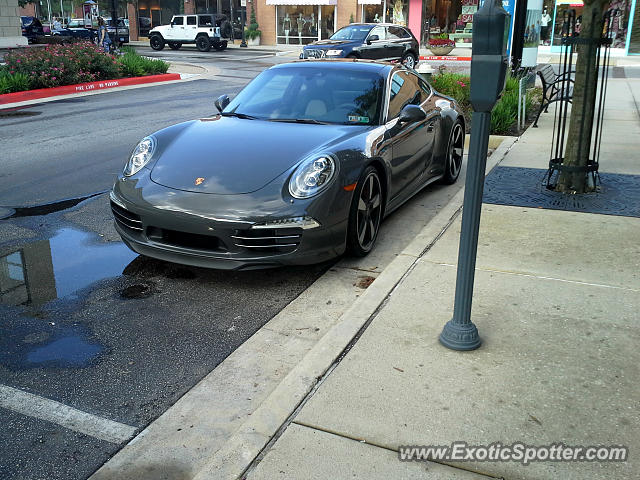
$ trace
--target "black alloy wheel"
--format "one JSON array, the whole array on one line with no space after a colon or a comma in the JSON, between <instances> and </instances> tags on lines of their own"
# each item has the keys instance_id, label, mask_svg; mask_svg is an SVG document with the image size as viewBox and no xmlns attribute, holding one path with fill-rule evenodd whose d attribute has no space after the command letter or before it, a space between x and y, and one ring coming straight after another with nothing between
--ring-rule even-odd
<instances>
[{"instance_id":1,"label":"black alloy wheel","mask_svg":"<svg viewBox=\"0 0 640 480\"><path fill-rule=\"evenodd\" d=\"M442 182L446 184L451 184L455 183L460 173L463 160L465 135L464 128L459 119L454 124L451 131L447 152L447 156L444 176Z\"/></svg>"},{"instance_id":2,"label":"black alloy wheel","mask_svg":"<svg viewBox=\"0 0 640 480\"><path fill-rule=\"evenodd\" d=\"M376 240L382 218L383 204L383 192L379 175L375 167L369 166L362 174L354 192L348 228L347 246L351 254L361 257L365 256L372 250Z\"/></svg>"},{"instance_id":3,"label":"black alloy wheel","mask_svg":"<svg viewBox=\"0 0 640 480\"><path fill-rule=\"evenodd\" d=\"M164 39L159 35L153 35L150 39L150 44L151 48L158 51L163 49L165 45Z\"/></svg>"},{"instance_id":4,"label":"black alloy wheel","mask_svg":"<svg viewBox=\"0 0 640 480\"><path fill-rule=\"evenodd\" d=\"M206 52L210 51L211 47L211 43L208 37L203 35L201 36L196 38L196 45L197 49L201 52Z\"/></svg>"}]
</instances>

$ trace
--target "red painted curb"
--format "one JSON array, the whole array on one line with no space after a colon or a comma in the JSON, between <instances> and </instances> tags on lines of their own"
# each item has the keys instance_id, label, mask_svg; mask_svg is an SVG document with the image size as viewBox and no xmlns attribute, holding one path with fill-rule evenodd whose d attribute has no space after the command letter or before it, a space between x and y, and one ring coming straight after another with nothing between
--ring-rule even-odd
<instances>
[{"instance_id":1,"label":"red painted curb","mask_svg":"<svg viewBox=\"0 0 640 480\"><path fill-rule=\"evenodd\" d=\"M433 61L471 61L471 57L449 56L420 56L420 60Z\"/></svg>"},{"instance_id":2,"label":"red painted curb","mask_svg":"<svg viewBox=\"0 0 640 480\"><path fill-rule=\"evenodd\" d=\"M160 74L141 77L133 77L110 80L97 81L93 82L49 88L31 90L0 95L0 105L5 104L30 100L77 93L82 93L92 91L103 90L117 87L177 80L181 79L180 74Z\"/></svg>"}]
</instances>

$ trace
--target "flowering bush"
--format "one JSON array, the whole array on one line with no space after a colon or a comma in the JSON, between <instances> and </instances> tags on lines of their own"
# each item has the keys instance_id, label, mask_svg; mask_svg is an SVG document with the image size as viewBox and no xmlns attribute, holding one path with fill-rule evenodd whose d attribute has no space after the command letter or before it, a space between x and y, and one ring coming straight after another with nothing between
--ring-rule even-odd
<instances>
[{"instance_id":1,"label":"flowering bush","mask_svg":"<svg viewBox=\"0 0 640 480\"><path fill-rule=\"evenodd\" d=\"M10 74L19 73L29 76L31 83L31 88L45 88L101 80L113 79L121 77L120 67L115 57L105 53L97 46L89 42L81 42L67 45L50 45L44 48L8 52L4 58Z\"/></svg>"},{"instance_id":2,"label":"flowering bush","mask_svg":"<svg viewBox=\"0 0 640 480\"><path fill-rule=\"evenodd\" d=\"M449 38L447 34L445 33L429 38L429 46L438 47L455 47L455 42Z\"/></svg>"},{"instance_id":3,"label":"flowering bush","mask_svg":"<svg viewBox=\"0 0 640 480\"><path fill-rule=\"evenodd\" d=\"M106 53L92 42L85 41L76 43L60 45L49 45L44 48L9 51L4 58L6 65L0 68L3 79L0 83L0 94L33 89L54 87L95 81L116 79L125 76L140 76L150 74L166 73L169 66L165 61L147 59L140 56L131 48L127 49L123 48L123 54L116 56Z\"/></svg>"}]
</instances>

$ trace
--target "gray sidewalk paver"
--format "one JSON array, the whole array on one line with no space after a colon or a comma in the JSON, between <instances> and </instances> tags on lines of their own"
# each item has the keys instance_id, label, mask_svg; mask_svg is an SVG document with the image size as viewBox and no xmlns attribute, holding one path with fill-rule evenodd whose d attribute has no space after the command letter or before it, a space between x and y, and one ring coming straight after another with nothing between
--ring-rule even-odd
<instances>
[{"instance_id":1,"label":"gray sidewalk paver","mask_svg":"<svg viewBox=\"0 0 640 480\"><path fill-rule=\"evenodd\" d=\"M247 480L270 480L274 479L285 480L348 480L357 479L430 480L487 480L491 477L432 462L407 462L398 464L398 454L389 450L300 425L292 424L274 446L269 456L247 475Z\"/></svg>"}]
</instances>

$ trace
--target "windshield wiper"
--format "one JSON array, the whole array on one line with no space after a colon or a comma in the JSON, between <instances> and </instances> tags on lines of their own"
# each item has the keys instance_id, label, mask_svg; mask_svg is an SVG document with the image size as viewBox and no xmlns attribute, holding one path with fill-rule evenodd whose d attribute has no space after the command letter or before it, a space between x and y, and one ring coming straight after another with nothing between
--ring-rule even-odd
<instances>
[{"instance_id":1,"label":"windshield wiper","mask_svg":"<svg viewBox=\"0 0 640 480\"><path fill-rule=\"evenodd\" d=\"M252 120L257 119L257 117L237 112L223 112L219 114L222 116L231 117L235 117L243 119L247 119Z\"/></svg>"},{"instance_id":2,"label":"windshield wiper","mask_svg":"<svg viewBox=\"0 0 640 480\"><path fill-rule=\"evenodd\" d=\"M277 122L294 123L314 124L321 125L326 125L330 124L328 122L324 122L313 119L303 118L290 118L288 119L276 118L274 119L269 119L269 121Z\"/></svg>"}]
</instances>

